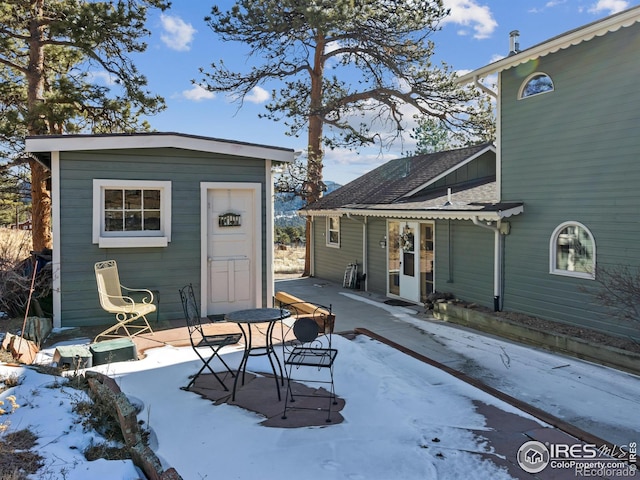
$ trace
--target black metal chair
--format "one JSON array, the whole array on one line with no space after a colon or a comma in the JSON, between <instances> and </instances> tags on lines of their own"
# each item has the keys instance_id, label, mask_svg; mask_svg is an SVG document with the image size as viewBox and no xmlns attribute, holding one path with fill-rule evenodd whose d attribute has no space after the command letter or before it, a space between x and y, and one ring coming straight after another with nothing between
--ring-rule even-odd
<instances>
[{"instance_id":1,"label":"black metal chair","mask_svg":"<svg viewBox=\"0 0 640 480\"><path fill-rule=\"evenodd\" d=\"M287 419L287 410L296 409L318 410L327 412L327 422L331 422L331 414L332 406L337 404L334 382L334 365L338 350L332 347L332 337L335 318L331 312L331 306L313 305L310 310L308 302L300 302L299 306L294 303L280 306L283 310L288 310L292 316L282 321L282 337L284 368L287 383L284 408L282 418ZM296 391L295 382L299 382L304 384L317 383L327 385L327 389L316 389L306 393ZM326 398L326 407L319 407L317 400ZM314 399L313 401L297 401L299 397L306 397Z\"/></svg>"},{"instance_id":2,"label":"black metal chair","mask_svg":"<svg viewBox=\"0 0 640 480\"><path fill-rule=\"evenodd\" d=\"M180 387L184 390L189 390L197 378L206 368L210 371L226 391L230 391L223 381L213 369L210 364L215 357L219 359L231 376L235 376L233 371L219 354L220 349L225 346L235 344L243 337L241 333L228 333L210 335L205 334L201 317L195 297L192 285L189 284L179 290L192 348L204 364L195 375L189 377L192 379L186 387Z\"/></svg>"}]
</instances>

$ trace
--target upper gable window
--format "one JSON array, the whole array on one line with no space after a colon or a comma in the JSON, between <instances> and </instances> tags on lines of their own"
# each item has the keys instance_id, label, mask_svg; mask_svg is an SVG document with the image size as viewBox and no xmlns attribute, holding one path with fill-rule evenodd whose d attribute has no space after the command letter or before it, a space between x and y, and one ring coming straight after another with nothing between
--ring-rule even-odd
<instances>
[{"instance_id":1,"label":"upper gable window","mask_svg":"<svg viewBox=\"0 0 640 480\"><path fill-rule=\"evenodd\" d=\"M520 91L519 98L521 99L536 95L550 92L554 90L553 80L545 73L538 72L529 76L523 83Z\"/></svg>"},{"instance_id":2,"label":"upper gable window","mask_svg":"<svg viewBox=\"0 0 640 480\"><path fill-rule=\"evenodd\" d=\"M331 217L327 217L326 222L327 222L326 227L327 228L326 235L326 246L340 247L340 216L333 216Z\"/></svg>"},{"instance_id":3,"label":"upper gable window","mask_svg":"<svg viewBox=\"0 0 640 480\"><path fill-rule=\"evenodd\" d=\"M553 232L550 243L550 273L568 276L591 279L595 278L596 252L595 241L590 231L583 225L577 222L565 222L557 227Z\"/></svg>"},{"instance_id":4,"label":"upper gable window","mask_svg":"<svg viewBox=\"0 0 640 480\"><path fill-rule=\"evenodd\" d=\"M171 181L145 181L111 180L95 179L93 189L93 243L97 243L100 248L153 247L160 247L167 246L171 236Z\"/></svg>"}]
</instances>

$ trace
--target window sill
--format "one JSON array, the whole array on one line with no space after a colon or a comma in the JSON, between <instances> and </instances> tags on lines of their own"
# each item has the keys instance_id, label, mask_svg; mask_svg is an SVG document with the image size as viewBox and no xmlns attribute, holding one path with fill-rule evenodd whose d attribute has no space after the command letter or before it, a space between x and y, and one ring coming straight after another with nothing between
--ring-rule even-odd
<instances>
[{"instance_id":1,"label":"window sill","mask_svg":"<svg viewBox=\"0 0 640 480\"><path fill-rule=\"evenodd\" d=\"M555 275L569 277L594 280L596 276L590 273L561 270L552 270L548 273Z\"/></svg>"},{"instance_id":2,"label":"window sill","mask_svg":"<svg viewBox=\"0 0 640 480\"><path fill-rule=\"evenodd\" d=\"M100 248L131 248L154 247L168 247L168 237L162 237L99 237L98 246Z\"/></svg>"}]
</instances>

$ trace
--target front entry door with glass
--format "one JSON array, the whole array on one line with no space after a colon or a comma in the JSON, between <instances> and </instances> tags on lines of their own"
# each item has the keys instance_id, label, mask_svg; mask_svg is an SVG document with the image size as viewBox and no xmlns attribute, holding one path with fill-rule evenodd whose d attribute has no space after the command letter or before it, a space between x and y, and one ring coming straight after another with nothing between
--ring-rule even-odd
<instances>
[{"instance_id":1,"label":"front entry door with glass","mask_svg":"<svg viewBox=\"0 0 640 480\"><path fill-rule=\"evenodd\" d=\"M433 224L427 223L389 221L387 230L388 246L388 256L389 294L418 303L433 291L433 273L434 257Z\"/></svg>"},{"instance_id":2,"label":"front entry door with glass","mask_svg":"<svg viewBox=\"0 0 640 480\"><path fill-rule=\"evenodd\" d=\"M420 300L419 295L419 252L416 247L419 243L418 232L418 224L414 222L407 222L400 227L399 252L400 261L399 276L400 296L408 300L417 302Z\"/></svg>"}]
</instances>

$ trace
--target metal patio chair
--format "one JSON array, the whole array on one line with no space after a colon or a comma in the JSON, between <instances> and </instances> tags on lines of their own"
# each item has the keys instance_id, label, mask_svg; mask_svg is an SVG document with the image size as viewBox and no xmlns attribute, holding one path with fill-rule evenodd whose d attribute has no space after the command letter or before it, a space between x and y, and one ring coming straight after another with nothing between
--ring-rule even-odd
<instances>
[{"instance_id":1,"label":"metal patio chair","mask_svg":"<svg viewBox=\"0 0 640 480\"><path fill-rule=\"evenodd\" d=\"M192 285L190 283L179 290L192 348L204 364L195 375L190 376L191 380L186 387L180 387L184 390L189 390L201 373L206 369L214 376L224 389L226 391L230 391L224 382L213 369L210 364L215 357L217 357L232 377L235 377L234 372L219 354L221 348L228 345L237 344L242 337L242 333L205 334L201 316L196 301Z\"/></svg>"},{"instance_id":2,"label":"metal patio chair","mask_svg":"<svg viewBox=\"0 0 640 480\"><path fill-rule=\"evenodd\" d=\"M314 305L309 310L309 302L301 302L297 307L295 303L280 306L284 310L288 310L292 316L282 322L282 340L286 388L285 403L282 418L287 419L287 410L298 409L327 411L327 422L331 422L331 416L332 406L337 405L334 382L334 365L338 350L332 347L332 337L335 317L331 314L331 306ZM309 393L296 392L295 381L304 384L312 383L325 384L327 388L319 388ZM318 406L318 399L326 400L326 407ZM313 400L300 400L300 397L306 397Z\"/></svg>"},{"instance_id":3,"label":"metal patio chair","mask_svg":"<svg viewBox=\"0 0 640 480\"><path fill-rule=\"evenodd\" d=\"M116 260L108 260L95 263L94 268L101 307L106 311L115 315L116 323L99 334L94 338L94 344L100 338L116 338L127 337L131 338L139 334L147 332L154 333L145 316L156 311L157 307L154 303L154 295L149 289L134 289L123 286L120 282ZM138 301L130 295L144 296Z\"/></svg>"}]
</instances>

